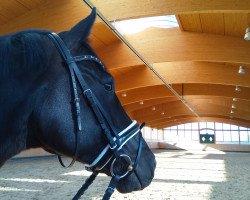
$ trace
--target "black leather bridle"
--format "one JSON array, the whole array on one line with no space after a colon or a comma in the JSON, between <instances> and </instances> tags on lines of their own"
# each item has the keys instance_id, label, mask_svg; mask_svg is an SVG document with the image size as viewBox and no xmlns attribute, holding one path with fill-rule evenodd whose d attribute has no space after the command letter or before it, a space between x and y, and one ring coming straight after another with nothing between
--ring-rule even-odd
<instances>
[{"instance_id":1,"label":"black leather bridle","mask_svg":"<svg viewBox=\"0 0 250 200\"><path fill-rule=\"evenodd\" d=\"M72 166L77 158L79 133L82 131L82 124L80 114L80 100L77 88L77 82L80 86L81 90L88 102L101 126L103 132L108 140L108 144L102 151L93 161L93 162L85 167L87 170L92 171L91 175L86 181L74 197L73 200L79 199L84 192L94 180L98 174L105 166L110 165L110 172L112 177L108 187L105 192L102 200L108 200L111 196L120 180L133 172L138 164L141 155L142 145L142 135L140 130L142 127L135 120L127 127L118 134L115 129L106 112L84 79L76 63L76 62L87 61L94 61L104 68L104 66L100 60L96 57L91 55L85 55L73 57L63 40L55 33L49 33L48 36L58 50L70 73L73 91L76 117L77 129L75 136L75 152L72 160L68 167ZM137 134L139 134L139 139L137 153L134 163L130 156L121 152L122 147ZM63 163L60 155L57 155L62 166L66 167ZM126 166L125 170L120 168L121 165Z\"/></svg>"}]
</instances>

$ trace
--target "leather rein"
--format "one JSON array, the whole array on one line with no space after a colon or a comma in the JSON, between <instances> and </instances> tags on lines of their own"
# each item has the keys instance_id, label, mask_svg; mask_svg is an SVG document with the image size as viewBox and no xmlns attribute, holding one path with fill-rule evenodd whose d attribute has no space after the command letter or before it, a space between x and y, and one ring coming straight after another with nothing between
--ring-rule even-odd
<instances>
[{"instance_id":1,"label":"leather rein","mask_svg":"<svg viewBox=\"0 0 250 200\"><path fill-rule=\"evenodd\" d=\"M104 68L104 66L100 60L96 57L91 55L73 56L71 55L70 51L62 39L55 33L52 32L47 35L59 52L63 60L66 64L69 70L73 90L76 118L77 130L75 133L75 149L73 158L69 166L65 166L59 154L58 157L59 161L63 167L71 167L77 159L78 148L79 144L79 135L82 131L82 127L80 113L81 112L80 105L80 100L77 88L77 83L78 83L83 94L93 111L108 141L108 143L99 155L95 158L91 164L86 165L86 169L93 172L92 173L74 197L73 200L78 200L92 183L101 170L110 163L110 173L112 177L108 187L105 192L102 200L109 200L119 181L123 178L130 175L135 169L140 159L142 147L142 140L141 127L135 120L127 127L119 133L115 130L114 126L108 116L108 114L103 108L98 100L84 79L76 63L83 61L94 61ZM139 134L139 139L137 153L134 163L129 155L125 154L120 151L125 144L137 134ZM127 168L121 171L119 167L121 164L127 166Z\"/></svg>"}]
</instances>

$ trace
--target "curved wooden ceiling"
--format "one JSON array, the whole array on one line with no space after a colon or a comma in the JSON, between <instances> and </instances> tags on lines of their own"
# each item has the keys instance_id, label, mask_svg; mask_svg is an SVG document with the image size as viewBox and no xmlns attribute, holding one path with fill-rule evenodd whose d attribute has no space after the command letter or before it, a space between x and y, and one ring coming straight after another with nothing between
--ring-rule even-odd
<instances>
[{"instance_id":1,"label":"curved wooden ceiling","mask_svg":"<svg viewBox=\"0 0 250 200\"><path fill-rule=\"evenodd\" d=\"M218 121L242 125L250 127L250 42L243 39L246 28L250 26L250 0L177 0L173 1L157 0L92 0L92 2L104 16L111 22L125 19L174 14L177 18L180 28L165 29L157 28L151 28L132 35L124 35L127 41L151 64L154 69L183 99L199 117L198 118L164 84L139 58L106 27L99 18L96 23L91 36L90 41L98 54L116 80L116 92L122 104L131 117L136 119L140 122L145 121L150 127L161 128L177 124L202 120L209 121ZM3 34L30 28L39 28L57 31L67 30L91 11L81 0L13 0L0 2L0 32ZM244 66L247 74L239 75L238 71L240 65ZM241 91L235 91L236 85L240 87ZM232 104L236 107L231 114Z\"/></svg>"}]
</instances>

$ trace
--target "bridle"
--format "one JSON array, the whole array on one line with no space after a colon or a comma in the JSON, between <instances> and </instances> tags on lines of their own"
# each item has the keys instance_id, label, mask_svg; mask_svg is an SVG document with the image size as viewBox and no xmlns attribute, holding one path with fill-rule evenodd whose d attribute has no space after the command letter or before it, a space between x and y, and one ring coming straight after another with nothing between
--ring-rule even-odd
<instances>
[{"instance_id":1,"label":"bridle","mask_svg":"<svg viewBox=\"0 0 250 200\"><path fill-rule=\"evenodd\" d=\"M48 37L53 43L59 52L69 71L73 90L76 119L77 129L75 136L75 149L73 158L68 167L73 165L77 158L79 133L82 131L82 124L80 114L80 100L77 88L77 83L78 83L82 92L87 100L101 127L102 131L105 135L108 141L108 143L98 156L93 161L93 162L85 167L88 171L92 171L92 173L74 197L73 200L79 199L87 188L89 187L102 169L109 164L110 166L110 172L112 177L108 187L105 192L102 200L108 200L113 193L119 181L123 178L130 175L135 170L141 156L142 144L142 135L140 131L142 127L134 120L130 125L120 132L118 134L107 113L102 106L83 77L76 63L83 61L94 61L104 68L104 66L100 60L96 57L91 55L85 55L73 57L63 40L55 33L48 33ZM134 163L130 156L121 152L122 147L137 134L139 134L139 139L137 153ZM63 167L67 167L63 163L60 155L58 155L59 161ZM121 165L126 165L126 168L122 170L118 167Z\"/></svg>"}]
</instances>

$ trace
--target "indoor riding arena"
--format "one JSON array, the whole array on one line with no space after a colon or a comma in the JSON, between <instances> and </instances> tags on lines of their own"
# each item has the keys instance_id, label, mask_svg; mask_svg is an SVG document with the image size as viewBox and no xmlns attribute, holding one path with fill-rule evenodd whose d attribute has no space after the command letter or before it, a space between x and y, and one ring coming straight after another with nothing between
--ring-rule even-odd
<instances>
[{"instance_id":1,"label":"indoor riding arena","mask_svg":"<svg viewBox=\"0 0 250 200\"><path fill-rule=\"evenodd\" d=\"M237 0L104 0L8 0L0 2L0 182L0 200L106 200L111 199L140 200L250 200L250 0L241 1ZM73 198L85 182L91 183L91 173L86 167L94 172L101 171L83 195ZM34 43L28 43L33 33L49 34L44 43L40 35ZM64 164L69 165L74 158L78 160L70 168L62 168L56 154L60 155ZM39 63L38 54L47 54ZM47 68L39 68L46 60ZM29 68L33 63L38 63L35 69ZM130 191L121 194L118 189ZM29 32L14 33L24 30L33 30ZM57 78L64 73L66 78ZM32 49L35 44L39 44L36 49ZM54 86L55 90L48 90ZM21 60L18 55L24 56ZM13 63L17 63L16 69Z\"/></svg>"}]
</instances>

